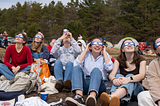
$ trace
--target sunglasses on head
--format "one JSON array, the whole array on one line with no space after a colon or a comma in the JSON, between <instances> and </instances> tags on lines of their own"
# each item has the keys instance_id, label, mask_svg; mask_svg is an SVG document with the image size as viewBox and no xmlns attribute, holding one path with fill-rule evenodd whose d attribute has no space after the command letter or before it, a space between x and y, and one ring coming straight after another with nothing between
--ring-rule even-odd
<instances>
[{"instance_id":1,"label":"sunglasses on head","mask_svg":"<svg viewBox=\"0 0 160 106\"><path fill-rule=\"evenodd\" d=\"M20 35L15 35L15 37L19 37L25 40L24 36Z\"/></svg>"},{"instance_id":2,"label":"sunglasses on head","mask_svg":"<svg viewBox=\"0 0 160 106\"><path fill-rule=\"evenodd\" d=\"M124 43L122 46L123 49L124 46L133 45L135 46L135 43L133 42L126 42L128 43Z\"/></svg>"},{"instance_id":3,"label":"sunglasses on head","mask_svg":"<svg viewBox=\"0 0 160 106\"><path fill-rule=\"evenodd\" d=\"M91 42L91 45L98 45L96 44L103 46L103 43L101 42Z\"/></svg>"},{"instance_id":4,"label":"sunglasses on head","mask_svg":"<svg viewBox=\"0 0 160 106\"><path fill-rule=\"evenodd\" d=\"M36 35L33 37L37 38L41 38L42 40L42 36Z\"/></svg>"},{"instance_id":5,"label":"sunglasses on head","mask_svg":"<svg viewBox=\"0 0 160 106\"><path fill-rule=\"evenodd\" d=\"M160 46L160 42L158 42L155 44L155 48L158 48L156 47Z\"/></svg>"}]
</instances>

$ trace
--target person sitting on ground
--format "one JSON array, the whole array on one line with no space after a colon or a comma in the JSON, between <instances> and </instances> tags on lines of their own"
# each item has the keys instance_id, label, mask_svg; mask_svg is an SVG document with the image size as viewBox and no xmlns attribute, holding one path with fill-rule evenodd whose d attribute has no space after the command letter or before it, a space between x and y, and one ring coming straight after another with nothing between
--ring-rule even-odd
<instances>
[{"instance_id":1,"label":"person sitting on ground","mask_svg":"<svg viewBox=\"0 0 160 106\"><path fill-rule=\"evenodd\" d=\"M131 39L127 39L125 40L124 40L121 46L120 52L121 50L121 52L117 59L118 60L115 60L113 69L110 74L109 77L109 79L113 82L112 87L110 91L111 93L110 98L109 95L106 93L102 93L100 97L100 98L102 105L100 106L120 106L120 99L127 102L130 101L131 97L133 97L137 98L138 93L139 93L144 90L141 83L140 82L145 78L146 68L146 63L145 59L138 54L135 50L135 44ZM120 72L120 74L116 74L119 68Z\"/></svg>"},{"instance_id":2,"label":"person sitting on ground","mask_svg":"<svg viewBox=\"0 0 160 106\"><path fill-rule=\"evenodd\" d=\"M16 44L8 46L8 48L6 50L4 60L4 64L0 63L0 73L3 74L9 81L12 78L14 78L16 74L20 71L26 71L30 72L30 66L32 62L33 62L31 53L30 49L26 46L25 45L27 41L27 36L21 33L19 33L15 35L15 40ZM10 64L10 60L11 58L11 62Z\"/></svg>"},{"instance_id":3,"label":"person sitting on ground","mask_svg":"<svg viewBox=\"0 0 160 106\"><path fill-rule=\"evenodd\" d=\"M81 53L85 51L84 50L86 49L86 44L84 40L78 40L77 42L81 50Z\"/></svg>"},{"instance_id":4,"label":"person sitting on ground","mask_svg":"<svg viewBox=\"0 0 160 106\"><path fill-rule=\"evenodd\" d=\"M49 59L49 53L48 49L44 44L44 35L41 33L37 33L34 37L32 44L26 45L29 47L32 54L32 58L35 60L33 61L40 62L40 59L47 59L45 60Z\"/></svg>"},{"instance_id":5,"label":"person sitting on ground","mask_svg":"<svg viewBox=\"0 0 160 106\"><path fill-rule=\"evenodd\" d=\"M46 45L49 51L49 53L50 53L53 46L56 40L57 39L51 39L53 40L49 43L51 44Z\"/></svg>"},{"instance_id":6,"label":"person sitting on ground","mask_svg":"<svg viewBox=\"0 0 160 106\"><path fill-rule=\"evenodd\" d=\"M106 51L106 47L105 47L100 39L96 38L95 38L88 44L87 45L85 51L74 61L74 65L72 73L72 92L74 92L76 94L74 98L68 97L67 97L65 101L68 106L85 106L85 104L83 98L83 94L87 95L87 94L89 95L86 100L86 106L96 106L96 97L98 97L102 92L106 92L106 86L104 82L107 81L107 71L111 71L113 67L113 64L109 55Z\"/></svg>"},{"instance_id":7,"label":"person sitting on ground","mask_svg":"<svg viewBox=\"0 0 160 106\"><path fill-rule=\"evenodd\" d=\"M73 67L73 63L75 59L80 53L81 52L80 48L77 43L75 39L72 37L72 33L68 32L67 33L63 33L63 35L58 39L56 41L53 46L50 54L51 54L57 59L54 65L54 72L56 79L57 83L56 81L55 87L60 93L63 89L63 92L70 92L71 88L71 72ZM62 48L61 46L61 41L63 44Z\"/></svg>"},{"instance_id":8,"label":"person sitting on ground","mask_svg":"<svg viewBox=\"0 0 160 106\"><path fill-rule=\"evenodd\" d=\"M148 75L147 79L149 86L149 91L144 91L140 93L139 92L138 99L138 105L141 106L160 106L160 90L159 92L160 84L160 38L157 38L154 43L153 45L155 52L156 53L158 57L151 61L149 65L147 73Z\"/></svg>"},{"instance_id":9,"label":"person sitting on ground","mask_svg":"<svg viewBox=\"0 0 160 106\"><path fill-rule=\"evenodd\" d=\"M54 64L56 60L56 59L51 53L49 56L49 68L52 76L53 75L54 77ZM50 45L46 45L49 51L49 54L53 46L55 41L56 41L56 39L52 39L52 41L48 44Z\"/></svg>"}]
</instances>

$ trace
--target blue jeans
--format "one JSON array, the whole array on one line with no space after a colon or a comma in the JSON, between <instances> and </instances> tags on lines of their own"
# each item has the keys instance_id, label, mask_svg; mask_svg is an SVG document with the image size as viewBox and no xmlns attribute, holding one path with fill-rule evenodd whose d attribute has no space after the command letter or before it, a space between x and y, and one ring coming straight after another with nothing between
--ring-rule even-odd
<instances>
[{"instance_id":1,"label":"blue jeans","mask_svg":"<svg viewBox=\"0 0 160 106\"><path fill-rule=\"evenodd\" d=\"M38 53L34 52L36 53L32 53L32 58L35 59L33 58L38 59L39 59L43 53L43 52Z\"/></svg>"},{"instance_id":2,"label":"blue jeans","mask_svg":"<svg viewBox=\"0 0 160 106\"><path fill-rule=\"evenodd\" d=\"M61 79L62 81L66 81L68 79L72 80L71 79L71 73L72 75L71 71L72 73L73 63L69 61L69 63L68 61L66 65L65 66L65 70L63 70L63 65L61 61L60 60L56 60L55 64L54 65L54 74L56 78L56 82L57 81Z\"/></svg>"},{"instance_id":3,"label":"blue jeans","mask_svg":"<svg viewBox=\"0 0 160 106\"><path fill-rule=\"evenodd\" d=\"M15 74L8 68L9 67L4 64L0 63L0 73L4 75L9 81L10 79L15 77ZM32 66L28 65L26 68L18 70L21 71L30 71L30 67Z\"/></svg>"},{"instance_id":4,"label":"blue jeans","mask_svg":"<svg viewBox=\"0 0 160 106\"><path fill-rule=\"evenodd\" d=\"M83 91L83 95L84 93L85 95L90 93L90 91L95 91L97 94L98 97L102 92L106 92L106 88L102 75L101 71L97 68L94 68L91 73L90 76L86 76L85 78L84 73L80 66L79 65L74 67L73 66L72 77L72 90L73 92L78 89Z\"/></svg>"},{"instance_id":5,"label":"blue jeans","mask_svg":"<svg viewBox=\"0 0 160 106\"><path fill-rule=\"evenodd\" d=\"M117 89L123 87L125 87L127 90L128 94L124 97L123 96L122 100L129 101L130 101L131 97L134 96L135 98L133 99L137 99L137 95L142 91L144 91L142 84L139 82L130 82L124 85L116 86L113 84L112 83L112 87L110 91L111 92L115 92L116 90ZM117 80L119 77L124 77L122 74L117 74L116 76ZM133 74L129 74L125 76L125 77L129 77L134 76Z\"/></svg>"}]
</instances>

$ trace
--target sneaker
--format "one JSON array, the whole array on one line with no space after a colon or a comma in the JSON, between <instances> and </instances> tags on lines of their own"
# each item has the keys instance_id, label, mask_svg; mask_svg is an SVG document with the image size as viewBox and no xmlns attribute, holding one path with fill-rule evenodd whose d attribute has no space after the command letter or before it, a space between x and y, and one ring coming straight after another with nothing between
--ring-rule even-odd
<instances>
[{"instance_id":1,"label":"sneaker","mask_svg":"<svg viewBox=\"0 0 160 106\"><path fill-rule=\"evenodd\" d=\"M71 92L71 81L72 80L68 79L64 82L64 87L62 91L63 92L68 92L66 93Z\"/></svg>"},{"instance_id":2,"label":"sneaker","mask_svg":"<svg viewBox=\"0 0 160 106\"><path fill-rule=\"evenodd\" d=\"M65 99L65 101L67 105L68 106L85 106L85 104L83 98L80 94L77 94L77 96L76 94L74 98L68 97Z\"/></svg>"},{"instance_id":3,"label":"sneaker","mask_svg":"<svg viewBox=\"0 0 160 106\"><path fill-rule=\"evenodd\" d=\"M120 101L118 97L117 96L113 96L110 101L109 106L120 106Z\"/></svg>"},{"instance_id":4,"label":"sneaker","mask_svg":"<svg viewBox=\"0 0 160 106\"><path fill-rule=\"evenodd\" d=\"M97 102L95 96L93 95L89 95L86 100L86 106L96 106Z\"/></svg>"},{"instance_id":5,"label":"sneaker","mask_svg":"<svg viewBox=\"0 0 160 106\"><path fill-rule=\"evenodd\" d=\"M55 88L60 92L62 92L63 86L63 81L62 80L58 80L55 85Z\"/></svg>"},{"instance_id":6,"label":"sneaker","mask_svg":"<svg viewBox=\"0 0 160 106\"><path fill-rule=\"evenodd\" d=\"M101 106L108 106L109 104L109 95L107 93L103 92L100 96L101 104Z\"/></svg>"}]
</instances>

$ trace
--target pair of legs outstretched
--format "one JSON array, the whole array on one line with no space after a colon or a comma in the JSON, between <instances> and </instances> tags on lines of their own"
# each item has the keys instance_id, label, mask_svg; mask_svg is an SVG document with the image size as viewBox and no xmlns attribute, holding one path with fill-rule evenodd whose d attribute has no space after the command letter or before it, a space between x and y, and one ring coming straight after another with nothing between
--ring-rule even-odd
<instances>
[{"instance_id":1,"label":"pair of legs outstretched","mask_svg":"<svg viewBox=\"0 0 160 106\"><path fill-rule=\"evenodd\" d=\"M97 68L94 68L90 74L89 76L85 76L83 71L80 66L75 66L74 68L73 66L72 77L72 92L76 94L74 98L68 97L67 97L65 101L68 106L96 106L97 103L96 98L97 97L103 92L106 92L106 88L102 75L101 71ZM87 95L88 93L88 96L86 100L86 102L84 102L83 95L83 94Z\"/></svg>"}]
</instances>

